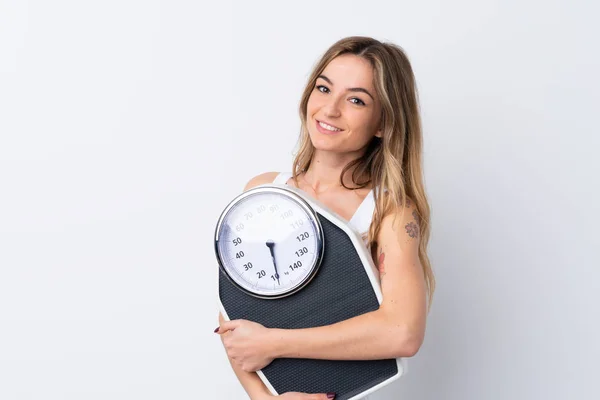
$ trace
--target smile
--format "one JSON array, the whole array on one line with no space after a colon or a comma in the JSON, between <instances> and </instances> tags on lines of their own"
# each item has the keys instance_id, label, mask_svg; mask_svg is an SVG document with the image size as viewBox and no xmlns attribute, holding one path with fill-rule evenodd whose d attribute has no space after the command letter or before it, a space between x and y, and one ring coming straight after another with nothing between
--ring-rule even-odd
<instances>
[{"instance_id":1,"label":"smile","mask_svg":"<svg viewBox=\"0 0 600 400\"><path fill-rule=\"evenodd\" d=\"M342 129L332 126L320 121L317 121L317 126L330 132L338 132L342 130Z\"/></svg>"}]
</instances>

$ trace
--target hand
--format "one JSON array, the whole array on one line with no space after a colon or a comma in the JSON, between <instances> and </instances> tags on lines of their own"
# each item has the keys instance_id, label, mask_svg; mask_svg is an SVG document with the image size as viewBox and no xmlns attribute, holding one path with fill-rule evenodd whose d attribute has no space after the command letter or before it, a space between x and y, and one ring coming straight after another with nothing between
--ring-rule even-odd
<instances>
[{"instance_id":1,"label":"hand","mask_svg":"<svg viewBox=\"0 0 600 400\"><path fill-rule=\"evenodd\" d=\"M241 367L241 369L247 372L254 372L263 368L270 364L274 358L272 345L273 341L270 338L270 329L266 328L260 324L250 321L239 319L240 320L223 321L215 332L222 335L223 344L229 357Z\"/></svg>"}]
</instances>

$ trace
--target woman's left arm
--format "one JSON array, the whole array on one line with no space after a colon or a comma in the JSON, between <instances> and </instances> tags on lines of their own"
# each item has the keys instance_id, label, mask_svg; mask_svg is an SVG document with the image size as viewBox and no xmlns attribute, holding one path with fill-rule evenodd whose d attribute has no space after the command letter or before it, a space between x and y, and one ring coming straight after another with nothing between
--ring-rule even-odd
<instances>
[{"instance_id":1,"label":"woman's left arm","mask_svg":"<svg viewBox=\"0 0 600 400\"><path fill-rule=\"evenodd\" d=\"M423 341L426 319L426 289L423 271L418 254L420 238L419 221L413 205L383 218L377 240L377 260L373 260L379 269L383 299L379 309L331 325L302 329L268 329L250 321L238 320L226 322L220 326L219 334L233 329L233 335L229 335L230 341L225 346L249 370L261 369L275 358L301 358L339 360L368 360L415 356Z\"/></svg>"}]
</instances>

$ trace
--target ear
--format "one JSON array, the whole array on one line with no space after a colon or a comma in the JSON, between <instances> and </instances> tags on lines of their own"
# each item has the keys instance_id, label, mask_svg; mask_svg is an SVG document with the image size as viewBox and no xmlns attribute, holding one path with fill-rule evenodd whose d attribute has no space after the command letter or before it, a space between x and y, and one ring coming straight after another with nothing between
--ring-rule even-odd
<instances>
[{"instance_id":1,"label":"ear","mask_svg":"<svg viewBox=\"0 0 600 400\"><path fill-rule=\"evenodd\" d=\"M375 137L382 138L383 134L383 129L379 129L375 134Z\"/></svg>"}]
</instances>

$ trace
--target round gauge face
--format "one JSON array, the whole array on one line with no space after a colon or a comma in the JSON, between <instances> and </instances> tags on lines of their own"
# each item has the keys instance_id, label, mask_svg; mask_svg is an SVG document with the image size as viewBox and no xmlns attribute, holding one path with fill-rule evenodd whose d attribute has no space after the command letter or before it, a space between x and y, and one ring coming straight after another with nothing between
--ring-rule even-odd
<instances>
[{"instance_id":1,"label":"round gauge face","mask_svg":"<svg viewBox=\"0 0 600 400\"><path fill-rule=\"evenodd\" d=\"M290 191L275 187L259 187L248 191L234 199L223 212L217 225L215 243L216 255L222 269L239 288L255 296L265 298L277 298L292 294L299 290L312 279L320 264L323 246L323 240L320 224L312 208L296 194Z\"/></svg>"}]
</instances>

